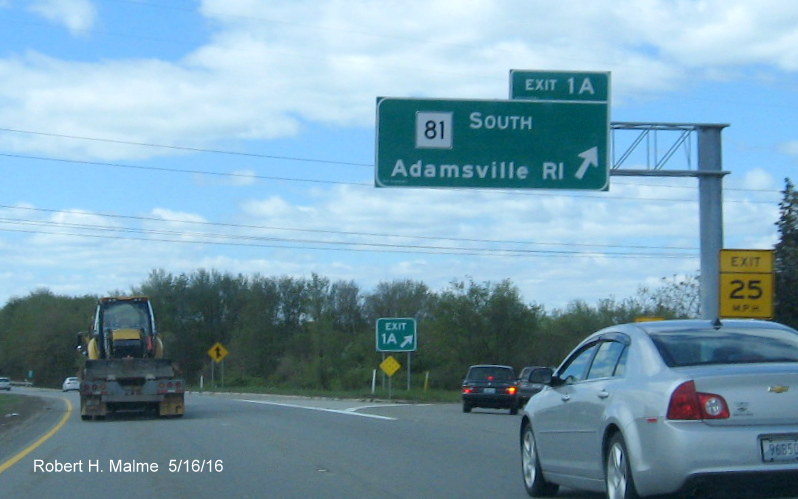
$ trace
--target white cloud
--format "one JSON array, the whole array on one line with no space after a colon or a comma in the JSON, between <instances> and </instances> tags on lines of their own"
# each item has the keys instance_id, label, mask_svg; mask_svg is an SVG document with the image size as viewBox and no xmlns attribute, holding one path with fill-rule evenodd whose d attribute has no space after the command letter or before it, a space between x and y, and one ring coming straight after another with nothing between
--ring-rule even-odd
<instances>
[{"instance_id":1,"label":"white cloud","mask_svg":"<svg viewBox=\"0 0 798 499\"><path fill-rule=\"evenodd\" d=\"M278 196L273 196L268 199L257 201L249 201L243 204L243 208L244 212L268 220L280 220L287 216L298 213L298 210L287 201Z\"/></svg>"},{"instance_id":2,"label":"white cloud","mask_svg":"<svg viewBox=\"0 0 798 499\"><path fill-rule=\"evenodd\" d=\"M746 172L742 183L747 189L762 190L771 190L780 188L778 187L772 175L767 171L761 168L756 168Z\"/></svg>"},{"instance_id":3,"label":"white cloud","mask_svg":"<svg viewBox=\"0 0 798 499\"><path fill-rule=\"evenodd\" d=\"M161 219L170 224L181 224L186 223L190 224L205 223L208 221L203 217L193 213L182 212L161 208L154 208L151 213L152 213L153 217Z\"/></svg>"},{"instance_id":4,"label":"white cloud","mask_svg":"<svg viewBox=\"0 0 798 499\"><path fill-rule=\"evenodd\" d=\"M698 246L698 212L695 181L614 180L610 193L499 192L452 190L380 190L369 187L290 184L288 188L255 182L263 163L208 160L185 150L138 146L120 141L202 148L221 144L269 150L285 146L289 155L312 156L316 145L292 139L310 127L370 131L374 121L374 100L377 95L506 98L508 69L600 70L613 72L613 105L671 93L679 100L682 88L702 85L707 79L745 73L749 64L765 74L796 69L796 2L723 0L581 1L456 1L452 0L310 1L204 0L200 8L212 32L182 59L109 57L69 59L31 50L0 60L0 123L52 135L0 133L0 150L94 161L136 162L167 155L157 166L187 165L194 171L234 172L232 179L201 174L176 188L174 199L154 198L152 176L143 181L127 204L108 208L146 214L169 222L107 219L89 211L32 216L3 209L3 216L63 223L44 234L19 233L20 225L5 225L0 240L7 266L68 265L50 287L55 291L85 289L103 292L88 269L95 266L110 288L139 284L152 267L185 272L200 267L270 275L319 273L333 278L354 279L365 287L393 277L421 279L437 289L466 274L479 281L512 278L530 301L562 304L570 299L631 295L640 282L697 270L697 258L659 256ZM767 247L773 240L774 204L761 203L747 193L724 195L725 237L730 247ZM90 1L33 2L38 13L80 34L99 21ZM776 189L773 172L758 167L725 184L750 189ZM0 287L13 293L43 282L36 275L0 274ZM116 239L69 235L64 223L109 226ZM246 243L235 249L209 243L199 232L222 234L217 241ZM798 141L785 141L780 151L798 157ZM206 196L197 212L184 205L191 196ZM313 247L329 247L335 242L348 251L321 253ZM363 243L391 245L356 251ZM206 221L235 221L223 229ZM102 138L121 141L78 140L73 137Z\"/></svg>"},{"instance_id":5,"label":"white cloud","mask_svg":"<svg viewBox=\"0 0 798 499\"><path fill-rule=\"evenodd\" d=\"M207 146L225 138L266 139L293 136L299 132L301 119L339 126L371 126L374 118L374 98L379 95L505 98L507 70L537 68L613 71L614 103L621 103L633 96L678 89L704 70L751 63L794 70L798 65L798 45L794 28L798 18L798 4L792 2L692 1L613 2L473 1L465 3L451 0L397 2L303 1L280 2L205 0L200 12L219 27L207 44L198 47L184 60L109 60L93 62L70 62L33 54L20 59L0 60L5 83L0 83L0 98L4 102L0 123L16 122L20 128L148 143ZM60 156L106 159L137 159L146 154L172 154L176 151L46 137L2 138L5 146L20 151L58 151ZM97 14L90 1L42 0L31 5L34 10L75 30L91 28Z\"/></svg>"},{"instance_id":6,"label":"white cloud","mask_svg":"<svg viewBox=\"0 0 798 499\"><path fill-rule=\"evenodd\" d=\"M91 29L96 21L97 17L97 12L91 0L31 0L28 9L55 23L64 26L74 35L82 36L86 35L86 30Z\"/></svg>"},{"instance_id":7,"label":"white cloud","mask_svg":"<svg viewBox=\"0 0 798 499\"><path fill-rule=\"evenodd\" d=\"M700 2L688 1L677 2L677 9L667 9L672 2L659 2L665 17L649 25L657 41L661 44L662 50L675 60L682 61L693 68L748 64L774 63L783 70L792 71L798 69L798 32L794 29L798 20L798 3L782 0L772 0L753 3L742 1L709 0Z\"/></svg>"},{"instance_id":8,"label":"white cloud","mask_svg":"<svg viewBox=\"0 0 798 499\"><path fill-rule=\"evenodd\" d=\"M798 140L792 140L794 141L789 141L782 143L779 147L779 151L785 154L798 157Z\"/></svg>"}]
</instances>

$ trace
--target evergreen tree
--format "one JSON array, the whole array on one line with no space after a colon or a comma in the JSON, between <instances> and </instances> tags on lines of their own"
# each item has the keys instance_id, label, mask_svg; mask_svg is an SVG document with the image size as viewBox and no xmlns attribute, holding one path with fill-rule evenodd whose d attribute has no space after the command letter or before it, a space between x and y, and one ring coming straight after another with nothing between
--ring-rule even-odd
<instances>
[{"instance_id":1,"label":"evergreen tree","mask_svg":"<svg viewBox=\"0 0 798 499\"><path fill-rule=\"evenodd\" d=\"M775 272L776 276L775 293L775 320L798 328L798 195L793 184L789 179L785 179L785 187L782 200L779 204L780 216L777 225L780 237L775 249Z\"/></svg>"}]
</instances>

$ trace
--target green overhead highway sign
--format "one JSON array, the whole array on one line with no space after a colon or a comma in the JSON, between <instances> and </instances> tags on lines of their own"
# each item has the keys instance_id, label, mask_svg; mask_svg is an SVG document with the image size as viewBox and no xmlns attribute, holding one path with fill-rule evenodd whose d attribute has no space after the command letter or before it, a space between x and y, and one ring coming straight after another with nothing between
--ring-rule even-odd
<instances>
[{"instance_id":1,"label":"green overhead highway sign","mask_svg":"<svg viewBox=\"0 0 798 499\"><path fill-rule=\"evenodd\" d=\"M609 177L608 144L609 120L607 103L562 101L554 103L529 100L470 100L379 98L377 102L377 137L375 185L379 187L453 187L457 188L568 189L607 190Z\"/></svg>"},{"instance_id":2,"label":"green overhead highway sign","mask_svg":"<svg viewBox=\"0 0 798 499\"><path fill-rule=\"evenodd\" d=\"M610 72L587 72L510 70L510 98L546 101L566 101L586 103L608 104L610 92Z\"/></svg>"},{"instance_id":3,"label":"green overhead highway sign","mask_svg":"<svg viewBox=\"0 0 798 499\"><path fill-rule=\"evenodd\" d=\"M417 341L416 320L412 318L378 318L376 325L376 350L383 352L405 352L416 351L417 347Z\"/></svg>"}]
</instances>

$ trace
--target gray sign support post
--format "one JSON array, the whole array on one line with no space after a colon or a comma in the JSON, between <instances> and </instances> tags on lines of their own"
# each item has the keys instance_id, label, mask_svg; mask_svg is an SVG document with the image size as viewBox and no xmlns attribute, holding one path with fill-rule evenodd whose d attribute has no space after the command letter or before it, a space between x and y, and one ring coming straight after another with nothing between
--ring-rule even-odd
<instances>
[{"instance_id":1,"label":"gray sign support post","mask_svg":"<svg viewBox=\"0 0 798 499\"><path fill-rule=\"evenodd\" d=\"M728 172L722 171L721 144L721 130L729 125L723 124L653 123L611 123L613 145L615 145L615 132L622 130L639 131L639 136L624 153L616 150L618 161L612 160L610 176L682 176L697 177L699 182L700 273L700 314L702 318L712 320L719 317L720 305L720 251L723 247L722 179ZM540 71L510 70L510 99L545 101L562 104L576 100L584 104L609 103L610 91L610 73L587 72ZM678 148L688 143L691 132L697 136L697 169L667 170L663 168ZM624 169L620 167L641 142L647 146L646 160L655 162L644 169ZM656 135L658 131L662 132L669 131L676 132L680 135L670 148L661 157L657 151L658 143Z\"/></svg>"},{"instance_id":2,"label":"gray sign support post","mask_svg":"<svg viewBox=\"0 0 798 499\"><path fill-rule=\"evenodd\" d=\"M637 131L640 135L625 152L615 151L620 154L618 160L614 162L610 175L621 176L697 177L699 182L700 278L700 315L702 319L714 320L719 316L720 251L723 247L722 178L730 172L722 171L721 132L728 124L652 123L616 122L611 125L615 133L621 130ZM645 169L629 169L620 167L638 145L647 143L646 138L658 132L678 132L679 137L663 156L659 157L654 150L654 164L647 164ZM697 169L667 170L663 168L676 149L689 142L688 138L693 132L696 136L697 148ZM651 160L652 152L646 151L646 158ZM652 143L657 144L656 135Z\"/></svg>"},{"instance_id":3,"label":"gray sign support post","mask_svg":"<svg viewBox=\"0 0 798 499\"><path fill-rule=\"evenodd\" d=\"M723 247L722 178L727 172L722 172L721 141L721 131L726 125L702 125L697 125L697 146L699 181L699 195L700 259L701 268L700 281L701 315L703 319L713 320L719 317L719 309L720 269L719 265L720 251Z\"/></svg>"}]
</instances>

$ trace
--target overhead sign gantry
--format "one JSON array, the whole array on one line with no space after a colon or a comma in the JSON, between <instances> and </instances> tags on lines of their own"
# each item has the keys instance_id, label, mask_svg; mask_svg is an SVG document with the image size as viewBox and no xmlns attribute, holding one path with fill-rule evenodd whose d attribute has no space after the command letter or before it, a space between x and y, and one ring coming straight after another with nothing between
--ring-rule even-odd
<instances>
[{"instance_id":1,"label":"overhead sign gantry","mask_svg":"<svg viewBox=\"0 0 798 499\"><path fill-rule=\"evenodd\" d=\"M531 71L511 70L510 75L510 101L465 101L441 99L377 99L377 151L375 163L375 186L380 187L437 187L579 189L607 190L610 175L641 176L681 176L699 178L701 317L711 319L719 317L719 276L718 253L722 248L722 177L729 173L722 170L721 133L726 124L609 122L610 72ZM682 170L664 169L678 147L690 143L689 136L697 136L697 168ZM639 136L617 162L610 158L609 131L634 130ZM654 165L645 164L646 168L620 168L622 164L642 142L650 150L652 141L654 152L646 156L656 160ZM660 159L656 136L659 131L679 131L680 137Z\"/></svg>"}]
</instances>

